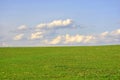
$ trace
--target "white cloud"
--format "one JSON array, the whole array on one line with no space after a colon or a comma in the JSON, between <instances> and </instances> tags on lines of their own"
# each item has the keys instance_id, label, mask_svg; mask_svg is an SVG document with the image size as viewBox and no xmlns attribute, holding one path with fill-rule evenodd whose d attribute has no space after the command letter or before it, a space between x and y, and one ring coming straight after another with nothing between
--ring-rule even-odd
<instances>
[{"instance_id":1,"label":"white cloud","mask_svg":"<svg viewBox=\"0 0 120 80\"><path fill-rule=\"evenodd\" d=\"M71 19L68 19L64 20L55 20L51 22L47 23L42 23L36 26L36 28L54 28L61 27L65 27L71 24L72 24L72 20Z\"/></svg>"},{"instance_id":2,"label":"white cloud","mask_svg":"<svg viewBox=\"0 0 120 80\"><path fill-rule=\"evenodd\" d=\"M44 41L48 44L54 44L52 45L59 44L69 44L67 45L71 44L82 43L92 43L90 42L96 38L93 36L87 36L76 34L78 35L71 35L67 34L65 35L59 35L51 40L51 41L48 40Z\"/></svg>"},{"instance_id":3,"label":"white cloud","mask_svg":"<svg viewBox=\"0 0 120 80\"><path fill-rule=\"evenodd\" d=\"M58 36L56 37L51 41L50 42L46 41L44 41L48 44L59 44L62 40L62 36Z\"/></svg>"},{"instance_id":4,"label":"white cloud","mask_svg":"<svg viewBox=\"0 0 120 80\"><path fill-rule=\"evenodd\" d=\"M32 40L38 39L43 37L42 33L43 34L42 32L35 32L37 33L32 33L30 37L31 41Z\"/></svg>"},{"instance_id":5,"label":"white cloud","mask_svg":"<svg viewBox=\"0 0 120 80\"><path fill-rule=\"evenodd\" d=\"M24 34L20 34L16 35L13 39L14 40L21 40L23 38Z\"/></svg>"},{"instance_id":6,"label":"white cloud","mask_svg":"<svg viewBox=\"0 0 120 80\"><path fill-rule=\"evenodd\" d=\"M68 33L65 37L65 42L66 44L70 44L73 43L71 44L78 43L91 43L91 41L95 40L95 37L93 35L89 35L85 36L86 35L82 35L76 34L78 35L70 36Z\"/></svg>"},{"instance_id":7,"label":"white cloud","mask_svg":"<svg viewBox=\"0 0 120 80\"><path fill-rule=\"evenodd\" d=\"M59 26L61 26L59 27L64 26L62 27L70 25L72 22L72 20L70 19L65 20L61 21L63 20L56 20L48 24L48 28L49 26L50 28Z\"/></svg>"},{"instance_id":8,"label":"white cloud","mask_svg":"<svg viewBox=\"0 0 120 80\"><path fill-rule=\"evenodd\" d=\"M47 24L46 23L42 23L38 25L37 24L36 28L42 28L47 27Z\"/></svg>"},{"instance_id":9,"label":"white cloud","mask_svg":"<svg viewBox=\"0 0 120 80\"><path fill-rule=\"evenodd\" d=\"M92 41L95 41L96 37L92 35L87 35L89 36L85 36L85 38L83 42L84 43L96 43Z\"/></svg>"},{"instance_id":10,"label":"white cloud","mask_svg":"<svg viewBox=\"0 0 120 80\"><path fill-rule=\"evenodd\" d=\"M22 25L18 27L18 30L23 30L27 29L27 26L26 25Z\"/></svg>"},{"instance_id":11,"label":"white cloud","mask_svg":"<svg viewBox=\"0 0 120 80\"><path fill-rule=\"evenodd\" d=\"M116 30L111 32L111 35L120 35L120 29L118 29Z\"/></svg>"},{"instance_id":12,"label":"white cloud","mask_svg":"<svg viewBox=\"0 0 120 80\"><path fill-rule=\"evenodd\" d=\"M110 33L107 31L105 32L104 32L100 34L102 36L100 37L104 37L108 35Z\"/></svg>"},{"instance_id":13,"label":"white cloud","mask_svg":"<svg viewBox=\"0 0 120 80\"><path fill-rule=\"evenodd\" d=\"M120 41L120 29L115 30L110 32L104 32L99 34L93 35L78 35L80 34L72 35L68 34L64 35L59 35L51 40L52 41L47 40L46 43L51 44L55 44L53 45L58 44L69 44L67 45L72 44L78 44L76 43L81 44L79 43L86 44L95 44L110 43L115 43Z\"/></svg>"},{"instance_id":14,"label":"white cloud","mask_svg":"<svg viewBox=\"0 0 120 80\"><path fill-rule=\"evenodd\" d=\"M71 35L67 34L63 37L65 38L65 42L63 43L72 43L79 42L83 41L84 37L83 35L78 35L78 34L74 36L69 36Z\"/></svg>"}]
</instances>

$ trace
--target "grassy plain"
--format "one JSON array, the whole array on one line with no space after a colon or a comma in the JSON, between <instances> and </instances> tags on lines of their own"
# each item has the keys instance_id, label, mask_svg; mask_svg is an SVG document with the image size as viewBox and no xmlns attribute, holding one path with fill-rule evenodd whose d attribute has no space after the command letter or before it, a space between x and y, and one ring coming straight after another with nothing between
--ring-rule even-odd
<instances>
[{"instance_id":1,"label":"grassy plain","mask_svg":"<svg viewBox=\"0 0 120 80\"><path fill-rule=\"evenodd\" d=\"M120 80L120 46L118 45L115 46L93 46L69 47L16 47L12 48L8 47L4 48L0 48L0 80Z\"/></svg>"}]
</instances>

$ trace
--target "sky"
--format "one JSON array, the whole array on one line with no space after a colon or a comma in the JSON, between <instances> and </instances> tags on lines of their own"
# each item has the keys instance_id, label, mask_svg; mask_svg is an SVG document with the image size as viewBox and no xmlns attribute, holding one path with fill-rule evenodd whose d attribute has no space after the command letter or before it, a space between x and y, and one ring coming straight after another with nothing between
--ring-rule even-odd
<instances>
[{"instance_id":1,"label":"sky","mask_svg":"<svg viewBox=\"0 0 120 80\"><path fill-rule=\"evenodd\" d=\"M84 45L93 45L120 44L120 0L0 0L0 47L9 46L52 46L69 45L67 46L75 45L79 46Z\"/></svg>"}]
</instances>

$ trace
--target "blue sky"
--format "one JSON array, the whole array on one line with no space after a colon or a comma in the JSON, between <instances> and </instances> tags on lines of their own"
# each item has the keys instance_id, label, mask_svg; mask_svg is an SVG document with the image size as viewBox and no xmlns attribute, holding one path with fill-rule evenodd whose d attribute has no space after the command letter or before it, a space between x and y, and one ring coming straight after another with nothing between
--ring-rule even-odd
<instances>
[{"instance_id":1,"label":"blue sky","mask_svg":"<svg viewBox=\"0 0 120 80\"><path fill-rule=\"evenodd\" d=\"M0 45L3 46L3 45L18 46L31 45L35 46L34 43L38 45L53 45L51 42L55 40L56 42L54 45L81 45L108 44L119 44L120 42L120 36L119 32L120 26L120 0L0 0L0 29L1 27L0 34ZM118 41L117 42L109 38L113 41L106 42L107 39L109 39L108 36L113 36L113 31L117 36L117 40L115 36L115 38L114 39ZM99 39L98 35L99 36L105 32L107 33L105 38L105 42L104 40L98 41ZM37 26L44 23L45 24L44 29L35 30ZM35 34L39 37L33 40L29 40L31 39L30 37ZM85 43L89 36L92 36L91 40L92 42L88 41L91 43ZM69 43L64 43L66 40L67 35L69 35ZM20 36L18 40L14 39L16 36ZM65 25L62 23L66 22L67 21L69 22ZM79 39L78 42L76 40L79 38L82 38L82 40ZM53 26L52 24L52 29L50 23L54 24ZM55 25L59 23L61 23L59 25ZM77 39L77 37L74 36L79 35ZM80 36L84 36L84 39ZM58 42L57 42L57 38L58 38ZM73 40L70 39L74 38L73 39ZM54 22L56 21L57 23ZM20 30L17 29L22 29ZM95 38L94 40L92 39Z\"/></svg>"}]
</instances>

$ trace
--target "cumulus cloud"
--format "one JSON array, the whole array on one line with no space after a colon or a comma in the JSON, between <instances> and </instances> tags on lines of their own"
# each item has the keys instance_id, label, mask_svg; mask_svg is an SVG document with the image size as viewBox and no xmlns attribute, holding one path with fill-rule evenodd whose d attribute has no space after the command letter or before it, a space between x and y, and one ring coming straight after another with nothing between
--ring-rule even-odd
<instances>
[{"instance_id":1,"label":"cumulus cloud","mask_svg":"<svg viewBox=\"0 0 120 80\"><path fill-rule=\"evenodd\" d=\"M42 33L43 34L42 32L34 32L36 33L32 33L30 37L31 41L32 40L38 39L43 37Z\"/></svg>"},{"instance_id":2,"label":"cumulus cloud","mask_svg":"<svg viewBox=\"0 0 120 80\"><path fill-rule=\"evenodd\" d=\"M65 38L65 42L63 43L68 43L81 42L84 38L84 36L82 35L78 35L78 34L74 36L69 36L71 35L67 34L63 37Z\"/></svg>"},{"instance_id":3,"label":"cumulus cloud","mask_svg":"<svg viewBox=\"0 0 120 80\"><path fill-rule=\"evenodd\" d=\"M91 41L95 40L95 37L93 35L89 35L85 36L86 35L80 35L78 34L73 36L68 34L64 36L64 38L65 42L63 43L68 44L81 43L91 43Z\"/></svg>"},{"instance_id":4,"label":"cumulus cloud","mask_svg":"<svg viewBox=\"0 0 120 80\"><path fill-rule=\"evenodd\" d=\"M102 36L100 37L104 37L108 35L110 33L107 31L105 32L104 32L100 34Z\"/></svg>"},{"instance_id":5,"label":"cumulus cloud","mask_svg":"<svg viewBox=\"0 0 120 80\"><path fill-rule=\"evenodd\" d=\"M59 44L69 44L67 45L72 44L77 44L75 43L81 44L79 43L86 44L94 44L109 43L115 43L120 41L120 29L115 30L110 32L107 31L99 34L93 35L79 35L81 34L72 35L68 34L64 35L59 35L51 40L50 42L48 39L47 43L50 44L54 44L52 45Z\"/></svg>"},{"instance_id":6,"label":"cumulus cloud","mask_svg":"<svg viewBox=\"0 0 120 80\"><path fill-rule=\"evenodd\" d=\"M87 35L89 36L82 35L78 35L80 34L74 35L67 34L65 35L61 35L60 37L60 35L52 39L51 41L47 40L46 43L49 44L54 44L52 45L59 44L69 44L67 45L71 44L82 43L91 43L91 41L95 40L95 37L91 35L92 36Z\"/></svg>"},{"instance_id":7,"label":"cumulus cloud","mask_svg":"<svg viewBox=\"0 0 120 80\"><path fill-rule=\"evenodd\" d=\"M48 44L59 44L62 40L62 36L58 36L56 37L52 40L50 42L46 40L45 42Z\"/></svg>"},{"instance_id":8,"label":"cumulus cloud","mask_svg":"<svg viewBox=\"0 0 120 80\"><path fill-rule=\"evenodd\" d=\"M95 43L96 37L93 35L87 35L89 36L85 36L85 38L83 42L84 43Z\"/></svg>"},{"instance_id":9,"label":"cumulus cloud","mask_svg":"<svg viewBox=\"0 0 120 80\"><path fill-rule=\"evenodd\" d=\"M26 30L27 28L27 26L26 25L22 25L18 27L18 30Z\"/></svg>"},{"instance_id":10,"label":"cumulus cloud","mask_svg":"<svg viewBox=\"0 0 120 80\"><path fill-rule=\"evenodd\" d=\"M106 31L108 32L104 32L97 37L99 40L99 41L106 42L113 42L120 41L120 29L115 30L110 32Z\"/></svg>"},{"instance_id":11,"label":"cumulus cloud","mask_svg":"<svg viewBox=\"0 0 120 80\"><path fill-rule=\"evenodd\" d=\"M111 35L120 35L120 29L118 29L116 30L111 32Z\"/></svg>"},{"instance_id":12,"label":"cumulus cloud","mask_svg":"<svg viewBox=\"0 0 120 80\"><path fill-rule=\"evenodd\" d=\"M37 24L36 28L42 28L47 27L47 23L42 23L38 25Z\"/></svg>"},{"instance_id":13,"label":"cumulus cloud","mask_svg":"<svg viewBox=\"0 0 120 80\"><path fill-rule=\"evenodd\" d=\"M71 19L68 19L64 20L55 20L51 22L47 23L42 23L36 26L36 28L54 28L63 27L67 27L67 26L72 24L72 20Z\"/></svg>"},{"instance_id":14,"label":"cumulus cloud","mask_svg":"<svg viewBox=\"0 0 120 80\"><path fill-rule=\"evenodd\" d=\"M13 39L14 40L21 40L23 38L24 34L20 34L16 35Z\"/></svg>"}]
</instances>

